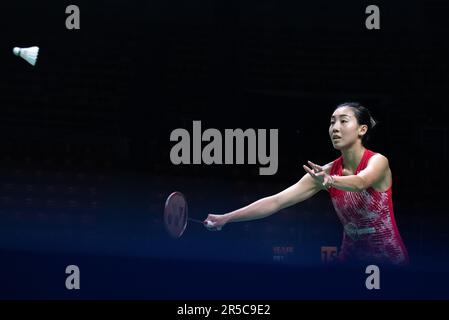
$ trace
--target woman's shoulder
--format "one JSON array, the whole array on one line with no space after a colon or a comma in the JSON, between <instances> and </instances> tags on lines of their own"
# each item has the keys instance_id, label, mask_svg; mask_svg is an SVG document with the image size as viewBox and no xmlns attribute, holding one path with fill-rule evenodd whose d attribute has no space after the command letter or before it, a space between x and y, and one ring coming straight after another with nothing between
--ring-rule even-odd
<instances>
[{"instance_id":1,"label":"woman's shoulder","mask_svg":"<svg viewBox=\"0 0 449 320\"><path fill-rule=\"evenodd\" d=\"M369 157L370 158L374 157L383 159L388 161L388 159L385 155L380 153L381 152L377 152L369 149L366 149L367 153Z\"/></svg>"},{"instance_id":2,"label":"woman's shoulder","mask_svg":"<svg viewBox=\"0 0 449 320\"><path fill-rule=\"evenodd\" d=\"M382 166L389 167L389 162L388 158L384 155L380 153L369 150L366 150L370 153L369 158L367 164L374 164Z\"/></svg>"}]
</instances>

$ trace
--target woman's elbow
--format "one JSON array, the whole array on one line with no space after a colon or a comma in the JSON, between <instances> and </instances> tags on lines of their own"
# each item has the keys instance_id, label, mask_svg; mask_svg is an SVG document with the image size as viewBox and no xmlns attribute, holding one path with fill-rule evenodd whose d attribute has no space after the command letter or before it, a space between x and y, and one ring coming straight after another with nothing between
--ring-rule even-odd
<instances>
[{"instance_id":1,"label":"woman's elbow","mask_svg":"<svg viewBox=\"0 0 449 320\"><path fill-rule=\"evenodd\" d=\"M357 182L355 185L355 192L362 192L366 190L370 187L371 187L371 184L362 177L358 177Z\"/></svg>"},{"instance_id":2,"label":"woman's elbow","mask_svg":"<svg viewBox=\"0 0 449 320\"><path fill-rule=\"evenodd\" d=\"M282 209L284 204L284 200L283 202L282 199L279 195L274 195L270 197L269 196L270 203L269 201L269 206L271 209L271 211L278 211Z\"/></svg>"},{"instance_id":3,"label":"woman's elbow","mask_svg":"<svg viewBox=\"0 0 449 320\"><path fill-rule=\"evenodd\" d=\"M278 194L271 197L270 198L270 207L271 211L276 212L281 210L292 205L293 204L291 200L290 200L285 197L283 197Z\"/></svg>"}]
</instances>

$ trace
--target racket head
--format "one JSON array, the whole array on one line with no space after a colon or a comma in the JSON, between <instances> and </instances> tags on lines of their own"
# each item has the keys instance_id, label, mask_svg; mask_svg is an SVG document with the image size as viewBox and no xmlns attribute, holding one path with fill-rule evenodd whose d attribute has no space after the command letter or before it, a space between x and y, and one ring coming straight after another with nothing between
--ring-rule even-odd
<instances>
[{"instance_id":1,"label":"racket head","mask_svg":"<svg viewBox=\"0 0 449 320\"><path fill-rule=\"evenodd\" d=\"M186 199L184 195L180 191L175 191L169 195L165 203L164 212L164 224L167 231L171 237L176 238L180 238L183 234L186 228L188 219L188 207Z\"/></svg>"}]
</instances>

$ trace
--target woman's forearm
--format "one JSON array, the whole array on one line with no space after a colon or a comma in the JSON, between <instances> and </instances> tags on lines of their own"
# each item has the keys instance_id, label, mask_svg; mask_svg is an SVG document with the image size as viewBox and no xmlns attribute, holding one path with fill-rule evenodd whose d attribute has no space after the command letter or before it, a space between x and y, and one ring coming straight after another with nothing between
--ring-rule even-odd
<instances>
[{"instance_id":1,"label":"woman's forearm","mask_svg":"<svg viewBox=\"0 0 449 320\"><path fill-rule=\"evenodd\" d=\"M363 178L357 175L350 175L348 176L332 176L332 181L331 186L337 189L354 192L360 192L368 188L369 187Z\"/></svg>"},{"instance_id":2,"label":"woman's forearm","mask_svg":"<svg viewBox=\"0 0 449 320\"><path fill-rule=\"evenodd\" d=\"M274 196L269 196L256 201L247 206L231 212L226 214L225 215L228 222L236 222L254 220L263 218L268 216L276 212L280 209L280 205Z\"/></svg>"}]
</instances>

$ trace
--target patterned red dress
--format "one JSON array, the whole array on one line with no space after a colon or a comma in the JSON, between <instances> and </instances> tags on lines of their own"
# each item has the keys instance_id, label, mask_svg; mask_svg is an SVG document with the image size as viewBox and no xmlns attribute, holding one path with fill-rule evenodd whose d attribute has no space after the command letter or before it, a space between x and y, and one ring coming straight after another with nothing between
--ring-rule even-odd
<instances>
[{"instance_id":1,"label":"patterned red dress","mask_svg":"<svg viewBox=\"0 0 449 320\"><path fill-rule=\"evenodd\" d=\"M392 193L392 185L388 190L381 192L375 190L371 187L361 192L352 192L341 190L331 187L329 191L334 207L341 222L344 228L342 244L339 254L339 260L343 262L377 263L382 264L405 265L409 263L408 254L399 232L396 224L393 210ZM366 149L362 158L354 174L357 174L366 167L369 159L376 154L373 151ZM340 157L333 162L330 175L342 176L343 168L343 158Z\"/></svg>"}]
</instances>

